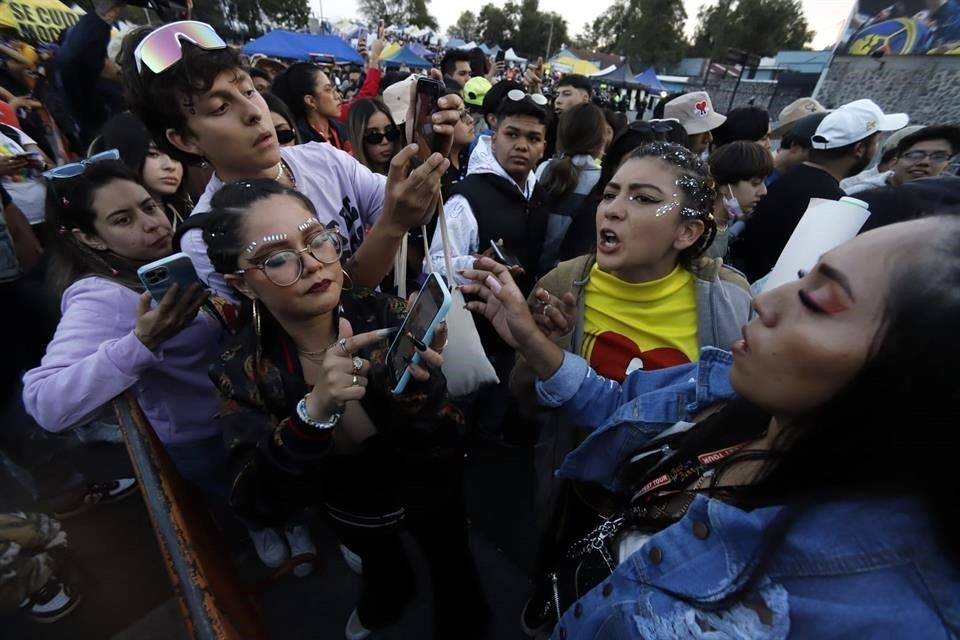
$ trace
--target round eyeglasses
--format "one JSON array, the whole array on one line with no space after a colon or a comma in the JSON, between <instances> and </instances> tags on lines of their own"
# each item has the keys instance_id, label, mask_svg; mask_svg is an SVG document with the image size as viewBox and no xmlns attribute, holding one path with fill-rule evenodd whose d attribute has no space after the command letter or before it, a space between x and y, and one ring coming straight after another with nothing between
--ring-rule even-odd
<instances>
[{"instance_id":1,"label":"round eyeglasses","mask_svg":"<svg viewBox=\"0 0 960 640\"><path fill-rule=\"evenodd\" d=\"M338 233L331 231L323 231L308 239L304 248L299 250L286 249L273 252L250 267L239 270L235 274L240 275L252 270L261 270L270 281L277 286L284 287L293 286L301 277L304 269L303 254L308 253L317 261L325 265L335 264L340 260L343 250L343 239Z\"/></svg>"}]
</instances>

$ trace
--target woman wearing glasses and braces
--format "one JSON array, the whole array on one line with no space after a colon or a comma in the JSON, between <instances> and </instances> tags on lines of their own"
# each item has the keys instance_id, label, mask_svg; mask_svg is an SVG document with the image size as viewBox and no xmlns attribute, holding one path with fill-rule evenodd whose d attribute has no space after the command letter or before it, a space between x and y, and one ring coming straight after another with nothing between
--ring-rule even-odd
<instances>
[{"instance_id":1,"label":"woman wearing glasses and braces","mask_svg":"<svg viewBox=\"0 0 960 640\"><path fill-rule=\"evenodd\" d=\"M393 334L404 318L407 306L399 299L355 286L340 264L344 240L337 229L319 224L309 199L268 179L229 184L217 193L203 231L212 263L251 308L253 320L210 370L223 399L222 424L228 449L230 504L248 524L268 531L285 526L307 507L321 507L343 543L362 561L362 582L358 606L347 622L346 637L355 640L399 619L412 594L410 566L398 534L403 525L421 545L432 576L436 638L483 637L484 601L467 543L462 487L462 415L447 400L441 367L445 330L429 345L418 343L424 365L409 365L412 379L402 395L392 394L383 362Z\"/></svg>"},{"instance_id":2,"label":"woman wearing glasses and braces","mask_svg":"<svg viewBox=\"0 0 960 640\"><path fill-rule=\"evenodd\" d=\"M49 272L61 301L62 318L39 366L25 374L23 397L26 410L46 431L58 432L88 423L106 410L115 397L131 390L181 475L211 493L224 493L222 470L223 453L217 418L216 390L204 373L218 353L221 327L211 315L197 312L209 295L198 284L184 291L174 284L159 304L154 304L135 273L142 265L170 255L173 231L164 210L120 160L115 148L81 162L47 171L46 223L50 229L48 251L51 257ZM101 499L109 499L118 488L105 488Z\"/></svg>"}]
</instances>

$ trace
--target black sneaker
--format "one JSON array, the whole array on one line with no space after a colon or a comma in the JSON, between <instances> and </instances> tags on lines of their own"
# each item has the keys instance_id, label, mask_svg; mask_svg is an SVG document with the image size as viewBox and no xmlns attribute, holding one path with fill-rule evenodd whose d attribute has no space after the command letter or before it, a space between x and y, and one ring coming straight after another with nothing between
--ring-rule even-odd
<instances>
[{"instance_id":1,"label":"black sneaker","mask_svg":"<svg viewBox=\"0 0 960 640\"><path fill-rule=\"evenodd\" d=\"M75 593L69 585L56 579L52 579L39 591L32 596L26 605L32 618L37 622L44 623L56 622L70 613L78 606L82 598L79 593Z\"/></svg>"},{"instance_id":2,"label":"black sneaker","mask_svg":"<svg viewBox=\"0 0 960 640\"><path fill-rule=\"evenodd\" d=\"M54 516L59 519L65 519L79 514L99 504L104 504L118 501L136 493L138 489L138 484L136 478L121 478L115 480L99 483L92 483L86 489L83 495L70 504L62 508L54 509Z\"/></svg>"}]
</instances>

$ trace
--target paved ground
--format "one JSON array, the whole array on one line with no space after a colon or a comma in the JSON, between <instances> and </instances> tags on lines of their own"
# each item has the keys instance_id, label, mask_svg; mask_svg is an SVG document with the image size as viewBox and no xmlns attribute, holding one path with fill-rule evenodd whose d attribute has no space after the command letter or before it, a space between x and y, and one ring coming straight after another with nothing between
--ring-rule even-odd
<instances>
[{"instance_id":1,"label":"paved ground","mask_svg":"<svg viewBox=\"0 0 960 640\"><path fill-rule=\"evenodd\" d=\"M41 640L67 638L74 640L179 640L185 636L144 504L139 494L119 503L99 507L65 522L71 546L86 570L85 600L77 610L56 624L39 625L21 616L0 619L4 640ZM532 479L528 448L488 444L476 448L468 459L466 479L471 527L471 542L485 591L496 619L488 637L499 639L521 638L517 620L528 586L527 572L533 553ZM321 526L313 531L321 556L322 573L305 578L287 577L260 598L262 609L275 638L292 639L343 638L343 625L354 606L359 581L339 556L334 538ZM32 478L70 477L65 468L72 466L89 474L122 475L128 467L123 446L78 444L73 438L41 441L2 458L7 463L0 465L0 509L33 509L36 503L30 491ZM428 587L422 570L423 562L417 562L417 598L401 623L374 636L386 640L428 640L430 615ZM262 571L242 530L228 528L225 541L246 576L255 577ZM0 412L0 426L6 434L29 434L35 428L16 406ZM18 446L12 436L0 445L9 453Z\"/></svg>"}]
</instances>

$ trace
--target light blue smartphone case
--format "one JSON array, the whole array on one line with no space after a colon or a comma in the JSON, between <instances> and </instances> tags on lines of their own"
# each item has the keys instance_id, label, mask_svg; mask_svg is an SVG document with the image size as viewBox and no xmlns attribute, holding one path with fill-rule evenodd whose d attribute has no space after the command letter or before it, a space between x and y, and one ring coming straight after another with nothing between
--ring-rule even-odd
<instances>
[{"instance_id":1,"label":"light blue smartphone case","mask_svg":"<svg viewBox=\"0 0 960 640\"><path fill-rule=\"evenodd\" d=\"M179 284L181 292L196 283L201 283L189 257L184 253L176 253L169 256L142 266L137 271L138 277L158 304L163 298L169 288L175 283Z\"/></svg>"},{"instance_id":2,"label":"light blue smartphone case","mask_svg":"<svg viewBox=\"0 0 960 640\"><path fill-rule=\"evenodd\" d=\"M419 335L419 331L413 331L415 335L428 345L432 340L437 328L449 311L452 300L449 291L442 278L437 273L431 273L418 295L388 351L386 359L388 366L397 350L401 348L405 340L413 351L410 363L415 364L419 362L421 354L412 344L407 334L416 322L420 305L434 301L434 294L439 293L441 299L435 314L429 323L423 335ZM403 372L392 393L398 395L403 392L410 379L410 372L404 365Z\"/></svg>"}]
</instances>

